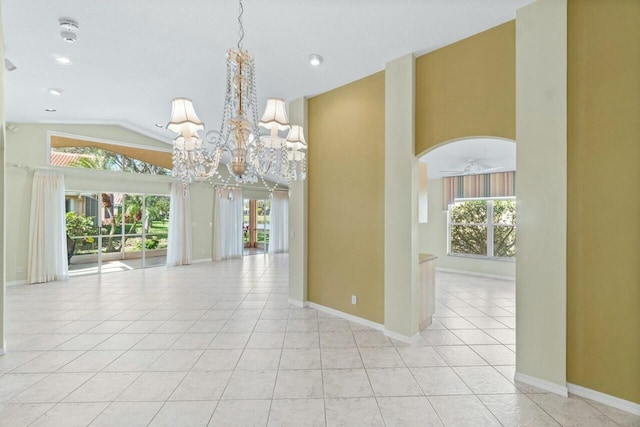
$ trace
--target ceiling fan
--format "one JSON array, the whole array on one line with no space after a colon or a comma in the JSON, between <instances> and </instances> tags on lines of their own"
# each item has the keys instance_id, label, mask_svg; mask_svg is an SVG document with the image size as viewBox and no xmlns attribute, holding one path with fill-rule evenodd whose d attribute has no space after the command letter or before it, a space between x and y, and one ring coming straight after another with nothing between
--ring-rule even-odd
<instances>
[{"instance_id":1,"label":"ceiling fan","mask_svg":"<svg viewBox=\"0 0 640 427\"><path fill-rule=\"evenodd\" d=\"M467 159L467 163L468 162L464 168L460 170L438 170L441 172L451 174L454 176L457 175L473 175L490 173L498 171L504 169L504 167L483 167L476 163L474 159Z\"/></svg>"}]
</instances>

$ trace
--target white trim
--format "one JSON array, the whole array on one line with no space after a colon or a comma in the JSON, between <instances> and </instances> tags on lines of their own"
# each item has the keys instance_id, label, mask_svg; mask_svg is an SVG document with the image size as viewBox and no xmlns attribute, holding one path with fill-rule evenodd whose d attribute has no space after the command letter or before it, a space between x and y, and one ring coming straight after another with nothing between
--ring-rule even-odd
<instances>
[{"instance_id":1,"label":"white trim","mask_svg":"<svg viewBox=\"0 0 640 427\"><path fill-rule=\"evenodd\" d=\"M412 337L400 334L389 330L385 328L384 331L384 335L392 339L408 344L416 344L418 343L421 336L420 333L417 333L413 336Z\"/></svg>"},{"instance_id":2,"label":"white trim","mask_svg":"<svg viewBox=\"0 0 640 427\"><path fill-rule=\"evenodd\" d=\"M18 280L10 281L6 282L6 286L9 287L21 285L25 285L27 284L27 280L26 279L24 280Z\"/></svg>"},{"instance_id":3,"label":"white trim","mask_svg":"<svg viewBox=\"0 0 640 427\"><path fill-rule=\"evenodd\" d=\"M640 404L635 403L627 400L610 395L594 390L570 383L567 383L568 391L573 394L613 407L630 413L636 415L640 415Z\"/></svg>"},{"instance_id":4,"label":"white trim","mask_svg":"<svg viewBox=\"0 0 640 427\"><path fill-rule=\"evenodd\" d=\"M506 276L490 274L486 273L475 272L463 270L459 270L446 268L436 267L436 271L443 272L459 274L482 277L497 279L502 280L514 281L515 277Z\"/></svg>"},{"instance_id":5,"label":"white trim","mask_svg":"<svg viewBox=\"0 0 640 427\"><path fill-rule=\"evenodd\" d=\"M54 166L49 165L45 166L33 166L21 164L10 164L11 166L26 170L27 172L38 171L50 171L59 172L67 176L101 176L107 179L119 178L122 177L128 180L133 177L137 180L144 180L155 181L159 183L170 183L176 180L170 175L157 175L124 171L117 171L97 169L78 168ZM169 195L169 189L166 194L158 194L161 195ZM72 191L83 191L75 189Z\"/></svg>"},{"instance_id":6,"label":"white trim","mask_svg":"<svg viewBox=\"0 0 640 427\"><path fill-rule=\"evenodd\" d=\"M170 153L174 152L172 148L155 147L150 145L144 145L126 142L112 140L81 135L78 135L48 130L46 134L47 134L48 147L51 148L50 142L51 136L56 136L66 138L79 139L91 142L113 145L127 147L144 150ZM149 138L161 142L157 138Z\"/></svg>"},{"instance_id":7,"label":"white trim","mask_svg":"<svg viewBox=\"0 0 640 427\"><path fill-rule=\"evenodd\" d=\"M516 381L533 386L546 391L563 396L564 397L568 397L568 391L567 387L551 382L538 378L524 374L516 372L514 378Z\"/></svg>"},{"instance_id":8,"label":"white trim","mask_svg":"<svg viewBox=\"0 0 640 427\"><path fill-rule=\"evenodd\" d=\"M0 347L0 356L2 356L6 354L6 347L7 349L6 341L3 341L3 347Z\"/></svg>"},{"instance_id":9,"label":"white trim","mask_svg":"<svg viewBox=\"0 0 640 427\"><path fill-rule=\"evenodd\" d=\"M209 262L213 262L214 261L210 258L203 258L201 259L192 260L191 263L192 264L196 264Z\"/></svg>"},{"instance_id":10,"label":"white trim","mask_svg":"<svg viewBox=\"0 0 640 427\"><path fill-rule=\"evenodd\" d=\"M291 298L288 298L288 302L292 305L301 308L305 307L309 304L306 302L305 302Z\"/></svg>"},{"instance_id":11,"label":"white trim","mask_svg":"<svg viewBox=\"0 0 640 427\"><path fill-rule=\"evenodd\" d=\"M317 310L342 318L349 321L381 331L384 331L384 325L359 317L350 314L334 309L311 302L306 302L306 305Z\"/></svg>"}]
</instances>

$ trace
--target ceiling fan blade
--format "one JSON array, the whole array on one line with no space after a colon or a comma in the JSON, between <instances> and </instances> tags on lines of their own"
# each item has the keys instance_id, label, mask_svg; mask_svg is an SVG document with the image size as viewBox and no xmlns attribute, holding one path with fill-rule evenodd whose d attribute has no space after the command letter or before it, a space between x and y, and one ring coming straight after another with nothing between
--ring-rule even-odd
<instances>
[{"instance_id":1,"label":"ceiling fan blade","mask_svg":"<svg viewBox=\"0 0 640 427\"><path fill-rule=\"evenodd\" d=\"M501 170L506 168L503 166L499 166L501 167L497 167L485 168L480 170L480 173L487 173Z\"/></svg>"}]
</instances>

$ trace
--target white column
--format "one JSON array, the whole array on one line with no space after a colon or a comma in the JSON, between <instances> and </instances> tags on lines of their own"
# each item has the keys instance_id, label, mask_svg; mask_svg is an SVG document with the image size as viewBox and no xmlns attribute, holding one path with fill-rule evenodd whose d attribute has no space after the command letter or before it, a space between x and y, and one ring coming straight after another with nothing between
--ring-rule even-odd
<instances>
[{"instance_id":1,"label":"white column","mask_svg":"<svg viewBox=\"0 0 640 427\"><path fill-rule=\"evenodd\" d=\"M415 155L414 126L415 106L414 96L415 78L415 58L410 54L386 64L385 75L385 203L384 278L385 294L384 309L385 315L384 322L387 335L403 340L410 340L418 334L419 318L418 283L418 249L417 240L418 218L418 161Z\"/></svg>"},{"instance_id":2,"label":"white column","mask_svg":"<svg viewBox=\"0 0 640 427\"><path fill-rule=\"evenodd\" d=\"M517 11L516 18L516 122L518 231L516 277L517 330L516 377L520 380L566 396L566 264L567 176L567 0L540 0Z\"/></svg>"},{"instance_id":3,"label":"white column","mask_svg":"<svg viewBox=\"0 0 640 427\"><path fill-rule=\"evenodd\" d=\"M289 207L289 302L301 306L307 301L307 208L308 202L307 195L308 179L303 180L299 179L292 183L290 188ZM305 137L308 137L308 129L307 98L299 98L289 103L289 119L292 124L304 126ZM308 145L312 150L313 141L308 140Z\"/></svg>"}]
</instances>

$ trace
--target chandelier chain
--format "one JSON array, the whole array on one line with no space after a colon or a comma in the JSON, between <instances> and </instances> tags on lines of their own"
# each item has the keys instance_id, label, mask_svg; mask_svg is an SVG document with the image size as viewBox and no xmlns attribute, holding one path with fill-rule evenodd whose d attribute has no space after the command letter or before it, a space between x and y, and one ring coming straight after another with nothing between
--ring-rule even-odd
<instances>
[{"instance_id":1,"label":"chandelier chain","mask_svg":"<svg viewBox=\"0 0 640 427\"><path fill-rule=\"evenodd\" d=\"M237 45L238 49L242 49L244 36L243 20L242 19L244 10L242 0L239 0L239 14L238 18L239 30L238 29L239 40Z\"/></svg>"}]
</instances>

